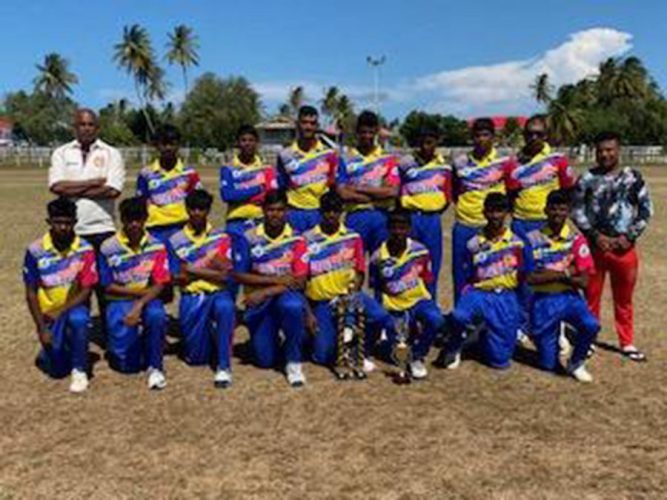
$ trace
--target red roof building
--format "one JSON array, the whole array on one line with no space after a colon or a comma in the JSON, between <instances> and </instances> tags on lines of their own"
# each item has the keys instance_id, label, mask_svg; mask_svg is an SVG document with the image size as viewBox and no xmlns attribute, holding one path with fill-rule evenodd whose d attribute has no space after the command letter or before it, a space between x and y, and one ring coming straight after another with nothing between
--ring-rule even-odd
<instances>
[{"instance_id":1,"label":"red roof building","mask_svg":"<svg viewBox=\"0 0 667 500\"><path fill-rule=\"evenodd\" d=\"M503 130L507 122L511 118L515 118L522 129L529 118L526 116L491 116L489 117L493 122L496 130L498 131ZM467 121L470 128L473 122L478 117L467 119Z\"/></svg>"}]
</instances>

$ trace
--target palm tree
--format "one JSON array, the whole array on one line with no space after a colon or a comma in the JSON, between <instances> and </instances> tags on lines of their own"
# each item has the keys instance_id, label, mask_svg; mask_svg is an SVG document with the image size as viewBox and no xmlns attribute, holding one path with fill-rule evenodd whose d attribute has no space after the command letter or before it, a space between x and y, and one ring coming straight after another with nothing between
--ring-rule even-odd
<instances>
[{"instance_id":1,"label":"palm tree","mask_svg":"<svg viewBox=\"0 0 667 500\"><path fill-rule=\"evenodd\" d=\"M168 34L169 38L167 45L167 59L170 64L177 64L181 67L183 76L185 96L188 92L188 79L187 70L189 66L199 66L199 58L198 51L199 45L197 37L193 33L193 29L185 25L180 25L175 27L173 32Z\"/></svg>"},{"instance_id":2,"label":"palm tree","mask_svg":"<svg viewBox=\"0 0 667 500\"><path fill-rule=\"evenodd\" d=\"M156 63L153 48L147 31L138 24L124 27L122 41L115 45L113 59L121 69L125 69L128 74L132 75L136 93L151 134L156 130L145 108L147 101L154 99L162 99L166 91L166 85L164 81L164 72Z\"/></svg>"},{"instance_id":3,"label":"palm tree","mask_svg":"<svg viewBox=\"0 0 667 500\"><path fill-rule=\"evenodd\" d=\"M552 99L553 89L553 85L550 84L548 74L546 73L542 73L536 77L535 82L529 86L533 92L535 100L539 103L543 104L548 105Z\"/></svg>"},{"instance_id":4,"label":"palm tree","mask_svg":"<svg viewBox=\"0 0 667 500\"><path fill-rule=\"evenodd\" d=\"M291 89L288 98L288 103L290 107L293 116L296 117L298 113L299 108L302 106L305 99L305 94L303 86L298 86Z\"/></svg>"},{"instance_id":5,"label":"palm tree","mask_svg":"<svg viewBox=\"0 0 667 500\"><path fill-rule=\"evenodd\" d=\"M337 109L338 101L340 97L340 92L337 86L332 86L325 90L323 99L321 101L321 110L324 115L328 117L330 121L335 121Z\"/></svg>"},{"instance_id":6,"label":"palm tree","mask_svg":"<svg viewBox=\"0 0 667 500\"><path fill-rule=\"evenodd\" d=\"M577 136L583 119L583 113L579 108L569 107L556 100L550 103L548 117L548 125L551 137L561 144L567 144L574 140Z\"/></svg>"},{"instance_id":7,"label":"palm tree","mask_svg":"<svg viewBox=\"0 0 667 500\"><path fill-rule=\"evenodd\" d=\"M62 98L72 93L72 85L78 84L78 79L76 75L69 71L69 61L56 53L50 53L45 56L43 64L37 64L36 66L39 71L39 75L34 79L34 83L36 90L41 91L51 97Z\"/></svg>"}]
</instances>

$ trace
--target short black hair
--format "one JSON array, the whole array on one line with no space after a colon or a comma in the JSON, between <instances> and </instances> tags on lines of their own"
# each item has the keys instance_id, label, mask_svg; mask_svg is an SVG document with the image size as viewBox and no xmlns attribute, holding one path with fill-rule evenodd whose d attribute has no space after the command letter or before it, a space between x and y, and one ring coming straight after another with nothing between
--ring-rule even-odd
<instances>
[{"instance_id":1,"label":"short black hair","mask_svg":"<svg viewBox=\"0 0 667 500\"><path fill-rule=\"evenodd\" d=\"M152 141L156 144L180 144L182 136L180 130L175 125L169 124L164 124L159 127L156 132Z\"/></svg>"},{"instance_id":2,"label":"short black hair","mask_svg":"<svg viewBox=\"0 0 667 500\"><path fill-rule=\"evenodd\" d=\"M213 196L204 189L196 189L187 194L185 201L186 208L193 209L210 210L213 202Z\"/></svg>"},{"instance_id":3,"label":"short black hair","mask_svg":"<svg viewBox=\"0 0 667 500\"><path fill-rule=\"evenodd\" d=\"M439 140L441 136L441 132L439 127L436 125L429 124L431 125L424 125L419 128L418 135L418 141L421 142L424 138L429 137L435 138L435 139Z\"/></svg>"},{"instance_id":4,"label":"short black hair","mask_svg":"<svg viewBox=\"0 0 667 500\"><path fill-rule=\"evenodd\" d=\"M531 116L530 116L525 123L524 128L525 131L531 123L540 122L544 124L546 129L548 125L548 119L546 115L544 114L535 114Z\"/></svg>"},{"instance_id":5,"label":"short black hair","mask_svg":"<svg viewBox=\"0 0 667 500\"><path fill-rule=\"evenodd\" d=\"M359 115L357 119L356 126L356 130L363 126L376 128L379 127L379 120L378 116L375 112L368 110L363 110Z\"/></svg>"},{"instance_id":6,"label":"short black hair","mask_svg":"<svg viewBox=\"0 0 667 500\"><path fill-rule=\"evenodd\" d=\"M484 201L484 210L496 210L509 211L510 207L509 198L505 194L498 192L490 192L486 197Z\"/></svg>"},{"instance_id":7,"label":"short black hair","mask_svg":"<svg viewBox=\"0 0 667 500\"><path fill-rule=\"evenodd\" d=\"M487 117L482 117L474 120L471 129L473 133L480 131L487 131L495 135L495 127L494 123L492 119Z\"/></svg>"},{"instance_id":8,"label":"short black hair","mask_svg":"<svg viewBox=\"0 0 667 500\"><path fill-rule=\"evenodd\" d=\"M339 194L332 190L330 190L321 197L320 202L320 212L324 213L329 211L342 212L343 210L343 201Z\"/></svg>"},{"instance_id":9,"label":"short black hair","mask_svg":"<svg viewBox=\"0 0 667 500\"><path fill-rule=\"evenodd\" d=\"M60 197L51 201L47 205L47 211L49 218L60 217L65 217L69 218L76 219L77 213L77 208L75 203L71 200L64 197Z\"/></svg>"},{"instance_id":10,"label":"short black hair","mask_svg":"<svg viewBox=\"0 0 667 500\"><path fill-rule=\"evenodd\" d=\"M244 135L251 135L255 137L255 139L259 139L259 135L257 130L254 126L247 124L242 124L238 129L236 135L236 140L238 140Z\"/></svg>"},{"instance_id":11,"label":"short black hair","mask_svg":"<svg viewBox=\"0 0 667 500\"><path fill-rule=\"evenodd\" d=\"M551 191L547 197L546 206L558 205L571 205L571 197L569 192L565 190L559 189L557 190Z\"/></svg>"},{"instance_id":12,"label":"short black hair","mask_svg":"<svg viewBox=\"0 0 667 500\"><path fill-rule=\"evenodd\" d=\"M387 224L389 227L396 223L405 223L411 226L411 212L406 209L401 207L398 207L388 213Z\"/></svg>"},{"instance_id":13,"label":"short black hair","mask_svg":"<svg viewBox=\"0 0 667 500\"><path fill-rule=\"evenodd\" d=\"M144 220L148 218L148 210L146 200L141 197L132 197L123 200L120 204L119 209L121 217L121 220L131 221L144 219Z\"/></svg>"},{"instance_id":14,"label":"short black hair","mask_svg":"<svg viewBox=\"0 0 667 500\"><path fill-rule=\"evenodd\" d=\"M619 133L614 131L608 131L603 131L597 134L594 139L594 142L596 146L603 142L610 141L616 141L617 145L621 143L621 137Z\"/></svg>"},{"instance_id":15,"label":"short black hair","mask_svg":"<svg viewBox=\"0 0 667 500\"><path fill-rule=\"evenodd\" d=\"M298 113L298 119L299 119L305 116L314 116L318 118L319 114L316 108L310 105L304 105L299 108Z\"/></svg>"},{"instance_id":16,"label":"short black hair","mask_svg":"<svg viewBox=\"0 0 667 500\"><path fill-rule=\"evenodd\" d=\"M268 192L265 197L263 205L264 207L278 203L286 205L288 204L287 194L285 190L280 189L278 190L273 190Z\"/></svg>"}]
</instances>

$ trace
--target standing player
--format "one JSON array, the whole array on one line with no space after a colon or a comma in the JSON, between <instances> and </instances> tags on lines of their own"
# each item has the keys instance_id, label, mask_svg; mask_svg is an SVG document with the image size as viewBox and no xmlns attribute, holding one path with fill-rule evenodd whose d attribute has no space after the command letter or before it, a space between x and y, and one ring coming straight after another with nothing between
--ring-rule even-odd
<instances>
[{"instance_id":1,"label":"standing player","mask_svg":"<svg viewBox=\"0 0 667 500\"><path fill-rule=\"evenodd\" d=\"M437 364L452 370L460 365L461 353L467 330L474 329L481 324L479 347L484 361L493 368L504 369L509 367L516 343L516 335L520 320L520 308L515 290L532 269L532 256L522 239L515 235L504 223L511 208L506 194L498 192L489 193L484 202L484 216L488 223L479 233L467 242L463 267L466 283L459 300L451 315L452 336L441 351Z\"/></svg>"},{"instance_id":2,"label":"standing player","mask_svg":"<svg viewBox=\"0 0 667 500\"><path fill-rule=\"evenodd\" d=\"M123 373L134 373L146 368L148 375L148 389L162 389L167 385L163 370L163 344L166 328L166 314L162 301L158 298L164 286L170 282L166 245L145 231L145 225L148 215L146 204L142 198L136 197L123 200L120 205L122 228L116 235L105 241L101 248L100 269L100 281L106 290L108 302L106 317L108 336L108 351L112 366Z\"/></svg>"},{"instance_id":3,"label":"standing player","mask_svg":"<svg viewBox=\"0 0 667 500\"><path fill-rule=\"evenodd\" d=\"M474 121L472 128L473 149L471 153L456 158L453 163L453 193L456 204L456 219L452 232L452 266L455 302L458 302L462 289L466 283L464 269L467 241L478 233L485 223L483 211L484 201L487 195L492 192L505 193L510 174L514 167L514 161L507 157L499 157L494 145L495 126L490 118L479 118Z\"/></svg>"},{"instance_id":4,"label":"standing player","mask_svg":"<svg viewBox=\"0 0 667 500\"><path fill-rule=\"evenodd\" d=\"M232 376L230 359L235 317L234 299L229 286L229 276L233 263L231 237L221 229L214 229L207 220L213 201L212 195L203 190L195 190L187 195L185 202L189 220L184 228L170 238L170 266L174 282L182 288L179 309L180 329L184 339L184 357L186 362L193 365L203 365L212 362L212 349L216 348L216 370L214 381L215 387L226 388L232 384Z\"/></svg>"},{"instance_id":5,"label":"standing player","mask_svg":"<svg viewBox=\"0 0 667 500\"><path fill-rule=\"evenodd\" d=\"M348 204L345 222L347 227L360 234L369 253L373 253L387 237L387 210L394 207L399 191L398 160L394 155L388 154L376 143L379 127L379 120L376 114L370 111L363 111L357 119L356 130L357 146L346 154L339 167L337 179L337 191Z\"/></svg>"},{"instance_id":6,"label":"standing player","mask_svg":"<svg viewBox=\"0 0 667 500\"><path fill-rule=\"evenodd\" d=\"M443 256L442 241L443 237L442 232L441 216L446 209L451 198L451 168L437 151L440 134L435 128L425 128L420 131L416 152L402 158L399 165L400 180L400 202L402 207L410 211L412 218L411 237L423 243L430 252L434 278L429 285L429 290L433 299L437 301L437 285Z\"/></svg>"},{"instance_id":7,"label":"standing player","mask_svg":"<svg viewBox=\"0 0 667 500\"><path fill-rule=\"evenodd\" d=\"M231 234L242 235L247 231L254 228L261 222L262 214L262 204L267 192L277 189L277 174L273 167L264 163L258 152L258 134L255 128L249 125L242 125L237 132L237 145L239 152L235 155L231 164L222 166L220 170L220 192L222 200L228 204L226 219L226 231Z\"/></svg>"},{"instance_id":8,"label":"standing player","mask_svg":"<svg viewBox=\"0 0 667 500\"><path fill-rule=\"evenodd\" d=\"M610 273L616 329L622 354L633 361L646 361L646 355L634 346L633 294L638 275L639 260L635 247L637 241L647 226L653 210L647 186L640 172L629 167L619 168L620 138L616 133L602 133L596 139L596 166L581 176L575 189L574 207L572 216L575 223L592 245L596 273L590 277L587 289L588 304L595 315L599 320L602 294L606 274Z\"/></svg>"},{"instance_id":9,"label":"standing player","mask_svg":"<svg viewBox=\"0 0 667 500\"><path fill-rule=\"evenodd\" d=\"M445 328L445 321L442 314L428 290L429 285L433 279L429 251L423 244L408 237L411 231L410 213L400 208L390 212L388 221L389 237L374 254L371 261L370 284L381 298L383 307L394 316L407 315L410 319L409 323L413 331L418 331L417 324L422 327L419 333L412 340L412 354L413 360L410 364L411 375L416 379L423 379L428 375L424 362L436 334ZM388 331L390 345L395 342L395 330L392 326Z\"/></svg>"},{"instance_id":10,"label":"standing player","mask_svg":"<svg viewBox=\"0 0 667 500\"><path fill-rule=\"evenodd\" d=\"M31 244L25 254L23 273L28 308L33 319L42 348L37 361L52 377L63 377L71 373L70 391L77 393L85 391L88 386L88 332L90 316L88 301L92 288L98 281L93 248L87 241L75 235L74 229L76 222L76 204L65 198L59 198L47 204L49 230L44 236Z\"/></svg>"},{"instance_id":11,"label":"standing player","mask_svg":"<svg viewBox=\"0 0 667 500\"><path fill-rule=\"evenodd\" d=\"M170 236L181 230L188 219L185 204L185 198L189 192L201 187L199 174L190 166L185 166L179 156L181 137L180 131L173 125L164 125L157 132L155 139L155 145L160 157L140 170L137 180L137 195L145 199L148 206L148 218L146 226L151 235L166 244Z\"/></svg>"},{"instance_id":12,"label":"standing player","mask_svg":"<svg viewBox=\"0 0 667 500\"><path fill-rule=\"evenodd\" d=\"M527 283L533 287L533 296L531 302L531 335L538 350L540 366L545 370L554 371L558 365L558 343L561 322L565 322L576 330L575 346L566 370L577 380L583 382L592 382L593 378L585 367L586 357L592 342L600 328L598 320L593 316L580 292L588 283L588 274L595 271L589 247L584 237L570 229L566 223L570 210L569 194L561 189L548 194L546 207L547 223L543 228L532 231L527 236L534 262L534 269L527 279Z\"/></svg>"},{"instance_id":13,"label":"standing player","mask_svg":"<svg viewBox=\"0 0 667 500\"><path fill-rule=\"evenodd\" d=\"M339 160L337 153L324 145L317 138L316 134L319 127L317 110L311 106L303 106L299 109L297 123L298 138L293 144L286 148L279 154L277 162L278 182L281 189L286 190L289 204L288 221L291 227L300 234L318 225L320 219L319 202L321 197L334 183Z\"/></svg>"},{"instance_id":14,"label":"standing player","mask_svg":"<svg viewBox=\"0 0 667 500\"><path fill-rule=\"evenodd\" d=\"M245 322L248 327L256 362L262 368L274 367L280 356L286 359L286 377L291 387L301 387L306 380L302 370L303 345L305 333L305 314L306 302L302 293L308 270L306 260L306 244L303 237L296 234L287 221L287 196L282 190L268 193L264 202L264 222L240 238L238 271L233 276L244 286L246 310ZM279 334L280 329L284 336L284 357L280 355Z\"/></svg>"},{"instance_id":15,"label":"standing player","mask_svg":"<svg viewBox=\"0 0 667 500\"><path fill-rule=\"evenodd\" d=\"M381 329L391 329L392 320L377 302L361 291L366 269L366 262L361 237L344 226L341 222L343 203L339 195L332 191L325 194L321 200L322 219L319 225L304 235L308 246L308 264L309 274L305 292L312 308L311 325L317 325L313 349L313 358L316 363L330 365L335 361L337 338L337 331L332 306L333 300L352 291L358 295L363 304L366 319L364 371L369 372L376 368L371 359L372 351Z\"/></svg>"}]
</instances>

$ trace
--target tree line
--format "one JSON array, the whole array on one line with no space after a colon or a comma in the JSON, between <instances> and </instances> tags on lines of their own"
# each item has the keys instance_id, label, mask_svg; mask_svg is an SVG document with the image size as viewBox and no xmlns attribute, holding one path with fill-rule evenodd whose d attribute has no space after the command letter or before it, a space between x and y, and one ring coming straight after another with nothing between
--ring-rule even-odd
<instances>
[{"instance_id":1,"label":"tree line","mask_svg":"<svg viewBox=\"0 0 667 500\"><path fill-rule=\"evenodd\" d=\"M293 120L300 105L314 102L301 86L292 88L274 115L266 114L260 96L243 76L222 77L210 72L202 74L190 85L189 71L200 63L198 38L191 27L178 25L169 34L162 56L155 50L149 33L144 27L135 24L124 27L120 41L113 46L112 59L118 69L126 73L133 83L135 104L124 98L112 101L99 110L102 137L110 143L131 146L149 142L157 126L165 122L180 126L187 145L200 148L211 147L226 149L232 146L236 129L243 123L255 124L262 120ZM667 144L667 103L657 84L638 57L609 58L601 64L597 75L555 88L547 74L538 75L531 87L534 96L547 115L554 141L561 145L589 143L600 130L616 130L631 144ZM37 145L48 145L71 139L71 118L77 103L71 98L78 79L67 59L56 53L50 53L38 64L32 90L11 92L4 97L0 114L13 121L16 138ZM461 146L469 143L467 122L459 117L412 110L402 120L382 121L384 126L395 132L390 139L398 145L413 145L422 126L436 127L441 131L443 146ZM345 140L351 139L358 110L352 99L335 86L329 86L316 101L322 115L324 127ZM164 64L180 67L185 98L176 106L170 95ZM521 142L521 129L516 119L510 117L499 134L500 142L517 147Z\"/></svg>"}]
</instances>

